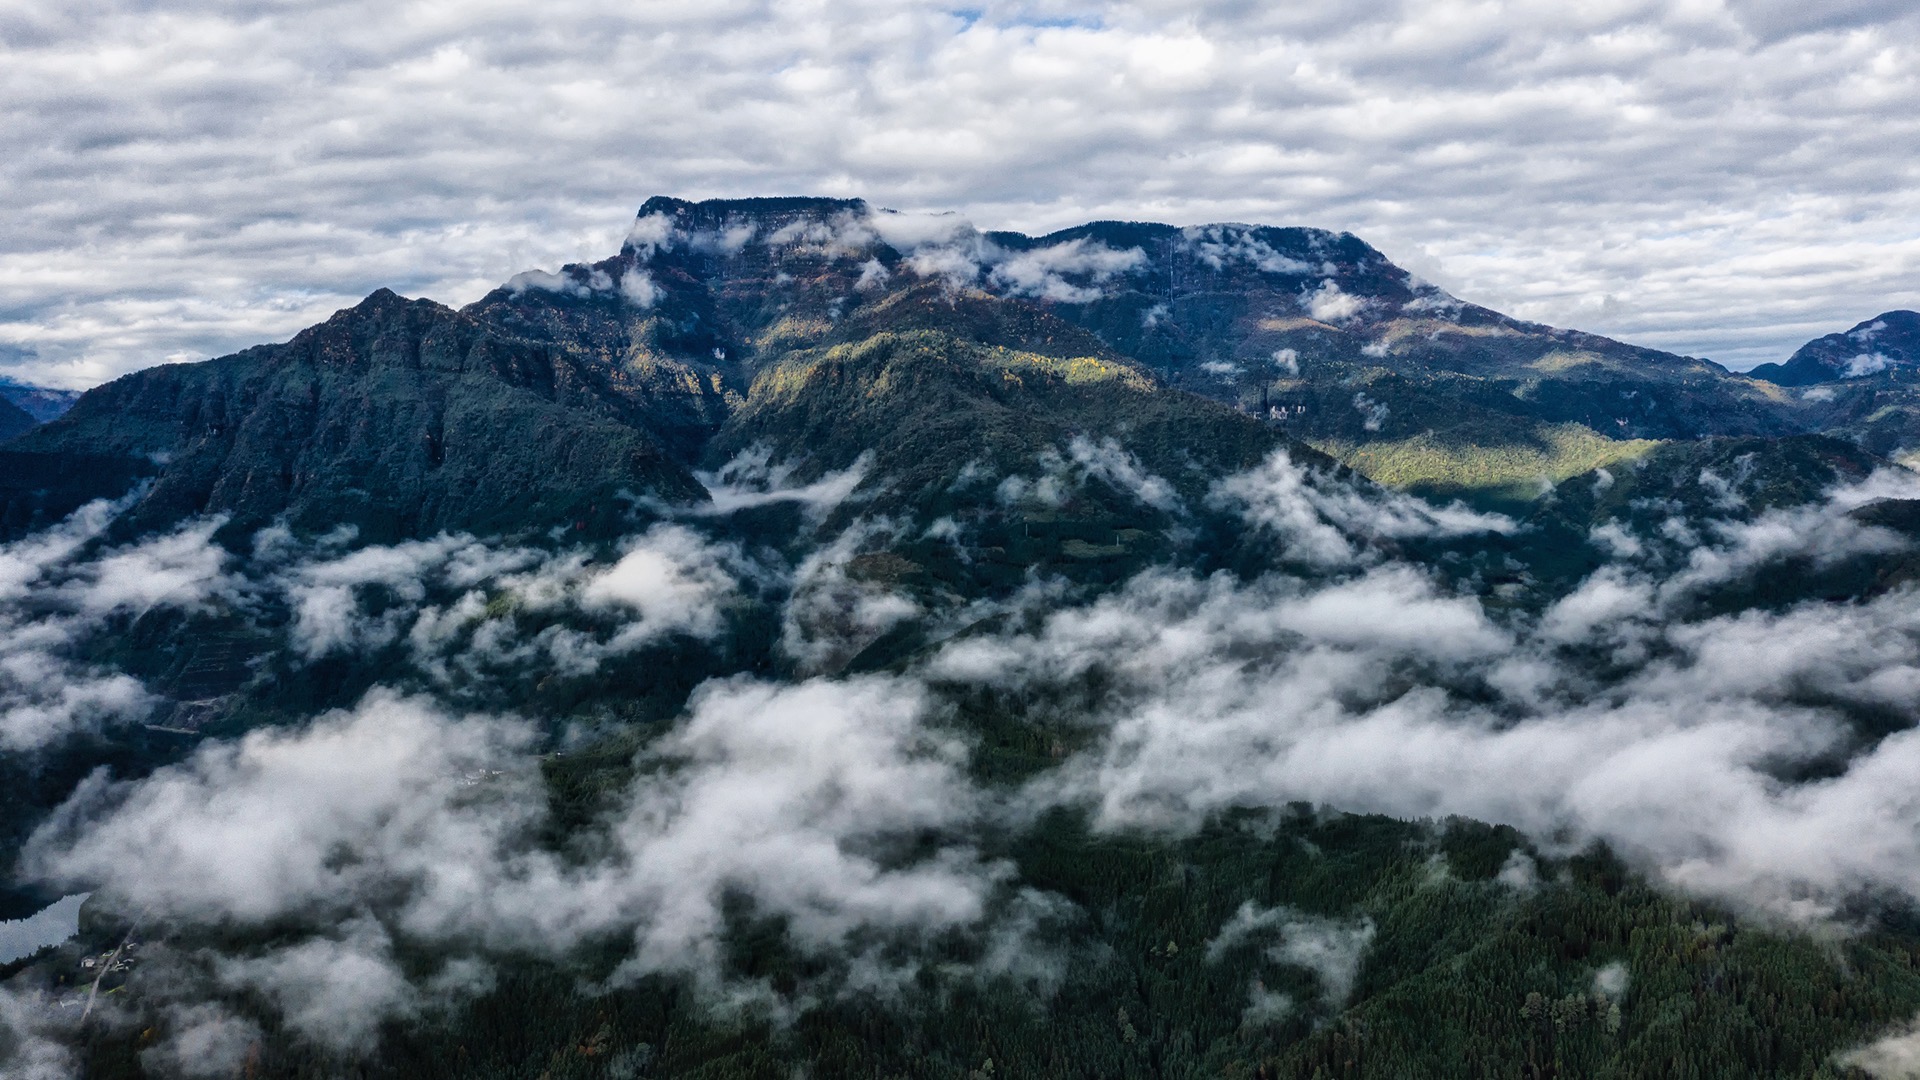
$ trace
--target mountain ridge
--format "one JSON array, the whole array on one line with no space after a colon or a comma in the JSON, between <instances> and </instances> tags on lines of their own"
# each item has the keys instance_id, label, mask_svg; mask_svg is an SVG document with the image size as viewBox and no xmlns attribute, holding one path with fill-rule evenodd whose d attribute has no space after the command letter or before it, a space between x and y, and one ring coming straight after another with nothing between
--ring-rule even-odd
<instances>
[{"instance_id":1,"label":"mountain ridge","mask_svg":"<svg viewBox=\"0 0 1920 1080\"><path fill-rule=\"evenodd\" d=\"M472 424L457 430L463 488L530 482L550 468L607 506L612 492L655 489L673 499L704 497L690 469L717 466L708 448L750 401L758 374L785 357L886 333L935 329L981 345L1129 366L1157 385L1211 399L1255 418L1282 437L1417 492L1521 506L1547 487L1661 440L1835 432L1887 455L1920 430L1920 414L1849 385L1832 397L1809 397L1704 361L1511 318L1423 283L1356 236L1305 227L1098 221L1038 235L978 230L961 217L875 211L860 199L793 197L696 201L656 196L644 202L618 252L600 261L520 274L460 311L382 291L278 346L260 346L198 365L151 368L88 392L66 416L4 443L14 482L0 481L6 522L43 522L138 475L155 478L134 521L209 512L318 521L342 514L384 536L515 519L507 492L451 494L441 476L447 397L482 396L526 434L496 441ZM573 441L598 448L529 469L463 458L490 446L504 456ZM97 484L76 483L52 457L101 453L120 462ZM382 475L405 496L368 495L358 475ZM265 436L290 418L308 441L299 447ZM235 408L244 437L226 430ZM410 403L383 411L384 394Z\"/></svg>"}]
</instances>

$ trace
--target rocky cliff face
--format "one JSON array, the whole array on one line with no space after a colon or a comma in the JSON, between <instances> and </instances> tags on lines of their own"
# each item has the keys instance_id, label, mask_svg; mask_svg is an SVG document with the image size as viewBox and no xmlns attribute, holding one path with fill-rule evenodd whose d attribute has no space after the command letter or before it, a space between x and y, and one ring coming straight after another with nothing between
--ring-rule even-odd
<instances>
[{"instance_id":1,"label":"rocky cliff face","mask_svg":"<svg viewBox=\"0 0 1920 1080\"><path fill-rule=\"evenodd\" d=\"M414 535L452 528L505 530L535 521L580 523L616 512L621 490L657 490L679 498L698 498L701 490L659 437L627 419L561 351L546 343L520 339L429 301L408 301L384 290L282 345L264 346L202 364L165 366L136 373L90 392L65 416L7 445L6 521L18 528L57 517L89 498L113 495L137 477L152 481L126 519L133 529L204 513L228 514L236 528L255 528L281 516L302 530L353 524L371 539ZM62 474L60 464L84 457L95 463L81 475Z\"/></svg>"}]
</instances>

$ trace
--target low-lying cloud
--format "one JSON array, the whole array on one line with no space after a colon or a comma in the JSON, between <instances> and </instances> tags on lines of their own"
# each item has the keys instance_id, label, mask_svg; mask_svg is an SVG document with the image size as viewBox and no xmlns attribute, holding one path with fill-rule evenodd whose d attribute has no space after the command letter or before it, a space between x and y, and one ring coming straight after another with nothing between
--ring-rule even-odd
<instances>
[{"instance_id":1,"label":"low-lying cloud","mask_svg":"<svg viewBox=\"0 0 1920 1080\"><path fill-rule=\"evenodd\" d=\"M1831 922L1863 894L1920 899L1920 805L1910 795L1920 763L1920 622L1911 585L1844 603L1811 602L1720 613L1695 601L1762 568L1904 554L1908 540L1853 516L1864 505L1917 492L1902 473L1881 473L1802 506L1753 511L1736 478L1702 486L1705 507L1614 522L1603 569L1532 608L1487 604L1476 585L1399 560L1385 540L1519 534L1511 518L1420 502L1274 455L1190 506L1116 442L1075 439L1043 468L1062 486L1100 482L1167 515L1231 514L1280 570L1205 574L1161 564L1105 589L1034 580L1016 596L949 609L895 592L858 561L928 527L870 517L828 536L814 518L786 564L701 532L716 511L655 525L604 551L448 536L388 546L263 531L249 561L224 554L205 521L136 544L104 547L107 505L0 551L8 653L67 665L34 686L119 679L61 651L104 622L153 611L285 604L291 657L402 645L418 677L302 723L211 741L140 781L91 777L27 845L26 864L42 880L90 889L170 942L176 1021L154 1060L214 1059L247 1041L251 1022L213 1009L221 993L257 995L296 1034L343 1056L365 1052L385 1020L423 1017L486 990L503 953L568 959L585 944L617 943L601 985L660 975L689 980L710 1002L778 1017L844 992L898 993L915 978L917 947L946 934L973 943L971 974L1049 985L1059 973L1021 937L1071 906L1021 885L1012 866L982 851L983 830L1017 830L1057 807L1084 810L1095 830L1177 837L1227 810L1308 804L1413 819L1459 816L1513 825L1549 855L1603 841L1664 885L1782 920ZM570 674L660 634L718 640L730 605L750 594L778 606L779 650L793 677L722 673L696 689L564 848L553 846L540 755L554 744L543 719L457 706L460 672L508 662ZM1219 929L1208 955L1256 948L1262 965L1312 977L1312 999L1251 983L1245 1022L1335 1011L1350 997L1376 930L1364 911L1320 915L1248 905ZM1026 708L1025 723L1072 728L1077 751L1021 782L982 782L952 700L985 689ZM723 942L741 911L780 922L793 949L820 962L816 982L780 990L731 969ZM887 674L837 675L861 648L914 619L961 633ZM752 454L729 469L743 494L840 507L845 477L802 485ZM18 1060L61 1068L60 1033L11 995ZM1516 854L1498 878L1520 892L1544 888L1532 859ZM214 936L270 927L275 938L248 951L206 946ZM405 944L433 945L439 965L423 972L395 960ZM566 616L522 629L515 611ZM1625 984L1603 970L1595 986L1616 997ZM1861 1055L1899 1053L1898 1037Z\"/></svg>"}]
</instances>

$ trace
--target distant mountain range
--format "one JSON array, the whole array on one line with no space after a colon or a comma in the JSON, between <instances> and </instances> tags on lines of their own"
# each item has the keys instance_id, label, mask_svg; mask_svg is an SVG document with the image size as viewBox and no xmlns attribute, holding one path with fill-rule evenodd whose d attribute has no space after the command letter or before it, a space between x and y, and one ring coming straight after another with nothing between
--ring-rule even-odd
<instances>
[{"instance_id":1,"label":"distant mountain range","mask_svg":"<svg viewBox=\"0 0 1920 1080\"><path fill-rule=\"evenodd\" d=\"M619 492L701 498L695 473L759 438L816 473L845 465L857 452L921 446L954 414L928 402L992 398L1022 365L1074 387L1093 366L1196 424L1310 445L1387 484L1503 505L1527 502L1551 485L1673 439L1830 433L1884 456L1902 451L1920 430L1911 377L1916 316L1898 311L1805 346L1787 365L1741 377L1712 363L1510 318L1424 284L1356 237L1311 229L1097 222L1042 236L976 231L957 218L877 212L859 201L803 198L687 201L651 198L619 252L600 262L525 273L461 311L381 292L289 341L198 364L153 367L89 391L61 416L62 395L14 386L6 396L46 423L5 445L4 522L17 530L151 476L134 520L152 523L217 510L250 527L282 515L313 525L349 519L383 537L560 517L585 523L610 511ZM931 361L909 365L917 392L844 428L848 382L902 370L893 357L907 340L925 343ZM1041 424L1100 433L1111 418L1068 411ZM1036 418L1046 407L1002 404L1002 415ZM0 435L27 428L15 409L0 417ZM1007 373L991 391L977 380L996 365Z\"/></svg>"}]
</instances>

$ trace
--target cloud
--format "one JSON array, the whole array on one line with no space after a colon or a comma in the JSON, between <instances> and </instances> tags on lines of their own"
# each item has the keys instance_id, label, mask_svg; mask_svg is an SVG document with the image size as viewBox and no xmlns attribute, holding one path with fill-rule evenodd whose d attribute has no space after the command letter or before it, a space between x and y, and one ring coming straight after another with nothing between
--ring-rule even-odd
<instances>
[{"instance_id":1,"label":"cloud","mask_svg":"<svg viewBox=\"0 0 1920 1080\"><path fill-rule=\"evenodd\" d=\"M1834 1062L1843 1068L1859 1070L1878 1080L1912 1080L1920 1075L1920 1020L1865 1045L1838 1055Z\"/></svg>"},{"instance_id":2,"label":"cloud","mask_svg":"<svg viewBox=\"0 0 1920 1080\"><path fill-rule=\"evenodd\" d=\"M76 1057L70 1048L73 1033L58 1019L46 993L0 985L0 1066L7 1076L21 1080L73 1080L80 1075ZM77 1012L68 1021L78 1021Z\"/></svg>"},{"instance_id":3,"label":"cloud","mask_svg":"<svg viewBox=\"0 0 1920 1080\"><path fill-rule=\"evenodd\" d=\"M211 1080L237 1075L243 1071L248 1053L263 1039L263 1032L251 1021L234 1015L220 1006L202 1002L168 1009L165 1026L170 1034L162 1042L143 1051L140 1056L141 1066L163 1076Z\"/></svg>"},{"instance_id":4,"label":"cloud","mask_svg":"<svg viewBox=\"0 0 1920 1080\"><path fill-rule=\"evenodd\" d=\"M1067 303L1083 303L1097 298L1103 293L1099 287L1117 275L1139 268L1147 261L1139 247L1117 250L1079 237L1063 243L1004 256L991 271L992 280L1012 295L1026 295ZM1085 279L1089 284L1076 285L1067 280L1071 276Z\"/></svg>"},{"instance_id":5,"label":"cloud","mask_svg":"<svg viewBox=\"0 0 1920 1080\"><path fill-rule=\"evenodd\" d=\"M893 627L922 613L920 604L883 583L855 572L854 562L860 555L883 549L899 530L890 520L862 520L803 558L793 573L790 593L782 613L781 650L804 673L836 671Z\"/></svg>"},{"instance_id":6,"label":"cloud","mask_svg":"<svg viewBox=\"0 0 1920 1080\"><path fill-rule=\"evenodd\" d=\"M1596 971L1593 984L1594 993L1616 1001L1623 997L1630 983L1629 972L1626 963L1619 961L1612 961Z\"/></svg>"},{"instance_id":7,"label":"cloud","mask_svg":"<svg viewBox=\"0 0 1920 1080\"><path fill-rule=\"evenodd\" d=\"M619 288L622 296L640 309L652 308L661 298L661 291L648 272L636 268L625 270L620 279Z\"/></svg>"},{"instance_id":8,"label":"cloud","mask_svg":"<svg viewBox=\"0 0 1920 1080\"><path fill-rule=\"evenodd\" d=\"M741 680L711 685L695 697L687 723L665 742L659 753L685 765L660 783L639 786L615 833L635 861L629 879L653 900L651 920L638 931L633 967L653 971L709 963L719 940L721 890L742 887L769 912L786 915L796 941L810 952L843 948L858 926L905 929L915 934L971 924L983 916L993 883L1005 873L951 840L931 859L891 869L859 853L865 839L957 830L979 814L979 796L964 777L965 746L923 723L927 700L891 679L859 679L782 688Z\"/></svg>"},{"instance_id":9,"label":"cloud","mask_svg":"<svg viewBox=\"0 0 1920 1080\"><path fill-rule=\"evenodd\" d=\"M484 868L496 860L499 847L534 812L494 804L462 814L463 777L498 771L516 785L527 781L504 768L531 737L524 725L451 717L424 701L383 692L371 695L352 711L331 713L296 731L259 730L234 743L207 742L184 764L164 769L143 783L116 787L91 781L35 839L28 852L48 876L102 881L118 902L188 922L261 924L288 914L353 911L363 898L397 881L430 893L470 881L468 868Z\"/></svg>"},{"instance_id":10,"label":"cloud","mask_svg":"<svg viewBox=\"0 0 1920 1080\"><path fill-rule=\"evenodd\" d=\"M798 503L812 520L819 521L853 495L867 477L872 465L872 455L864 453L845 469L824 472L818 479L802 484L792 481L798 463L772 461L771 449L761 444L743 450L715 471L695 473L710 494L712 500L695 512L724 516L740 510L779 503Z\"/></svg>"},{"instance_id":11,"label":"cloud","mask_svg":"<svg viewBox=\"0 0 1920 1080\"><path fill-rule=\"evenodd\" d=\"M1364 917L1346 920L1326 918L1281 907L1267 908L1247 900L1207 945L1207 961L1216 963L1230 951L1249 941L1268 940L1275 942L1264 950L1265 958L1273 963L1304 969L1316 975L1324 1003L1337 1012L1350 997L1365 952L1376 932L1372 920ZM1280 1018L1286 1012L1256 990L1249 1014L1260 1011L1262 1021Z\"/></svg>"},{"instance_id":12,"label":"cloud","mask_svg":"<svg viewBox=\"0 0 1920 1080\"><path fill-rule=\"evenodd\" d=\"M877 7L866 0L829 11L670 3L617 14L574 2L452 13L429 4L327 3L264 21L241 9L194 8L147 20L130 2L18 17L4 86L9 145L27 148L0 167L11 200L0 211L0 343L17 350L11 371L76 387L161 361L200 358L287 336L382 285L464 304L528 268L604 258L618 250L645 195L859 194L878 206L960 210L984 227L1041 231L1096 219L1247 221L1351 230L1473 300L1527 317L1748 365L1889 307L1918 307L1910 146L1917 110L1911 4L1602 5L1568 16L1559 4L1509 0L1472 26L1431 4L1382 8L1114 5L1064 25L1037 26L1019 6L962 19L940 4ZM1210 234L1225 257L1293 274L1293 258L1261 252L1245 229ZM892 224L875 215L883 236L940 222L922 214Z\"/></svg>"},{"instance_id":13,"label":"cloud","mask_svg":"<svg viewBox=\"0 0 1920 1080\"><path fill-rule=\"evenodd\" d=\"M1357 392L1352 401L1354 408L1362 414L1364 430L1371 432L1378 432L1390 414L1389 406L1384 402L1374 400L1363 392Z\"/></svg>"},{"instance_id":14,"label":"cloud","mask_svg":"<svg viewBox=\"0 0 1920 1080\"><path fill-rule=\"evenodd\" d=\"M1857 378L1876 374L1887 369L1894 362L1884 354L1875 352L1856 355L1849 360L1842 374L1842 378Z\"/></svg>"},{"instance_id":15,"label":"cloud","mask_svg":"<svg viewBox=\"0 0 1920 1080\"><path fill-rule=\"evenodd\" d=\"M138 615L161 605L182 608L199 608L211 599L236 588L239 582L224 572L230 556L212 541L213 535L227 522L223 516L188 523L175 531L105 555L83 569L81 579L74 584L83 610L96 616L124 611Z\"/></svg>"},{"instance_id":16,"label":"cloud","mask_svg":"<svg viewBox=\"0 0 1920 1080\"><path fill-rule=\"evenodd\" d=\"M270 575L265 587L283 596L293 615L288 641L296 655L310 661L338 652L378 649L405 640L416 664L441 684L456 682L455 673L481 680L489 668L521 668L544 661L573 676L591 674L609 657L626 654L677 633L710 640L723 629L723 608L733 594L746 559L733 544L709 542L682 524L660 524L623 542L611 566L584 549L545 550L454 534L390 545L371 545L334 555L324 542L301 558L286 550L277 556L288 562ZM563 617L528 638L518 632L517 610ZM583 619L613 626L575 625Z\"/></svg>"},{"instance_id":17,"label":"cloud","mask_svg":"<svg viewBox=\"0 0 1920 1080\"><path fill-rule=\"evenodd\" d=\"M109 522L128 503L90 502L53 527L0 547L0 749L17 752L38 750L72 736L145 719L159 701L137 679L86 659L83 646L111 622L142 616L158 608L197 612L243 600L244 583L226 569L231 556L211 540L224 519L206 519L114 549L97 546Z\"/></svg>"},{"instance_id":18,"label":"cloud","mask_svg":"<svg viewBox=\"0 0 1920 1080\"><path fill-rule=\"evenodd\" d=\"M1365 540L1463 536L1479 533L1510 533L1519 526L1506 516L1473 511L1457 503L1442 506L1368 485L1363 481L1339 478L1295 464L1286 448L1276 449L1259 467L1217 480L1207 496L1208 505L1238 513L1247 523L1275 534L1283 543L1285 556L1329 568L1361 559Z\"/></svg>"},{"instance_id":19,"label":"cloud","mask_svg":"<svg viewBox=\"0 0 1920 1080\"><path fill-rule=\"evenodd\" d=\"M1087 477L1097 477L1119 490L1129 494L1148 507L1168 513L1183 513L1184 509L1177 494L1167 481L1146 471L1132 454L1128 452L1113 438L1105 438L1096 444L1083 435L1076 435L1069 441L1068 457L1084 469Z\"/></svg>"},{"instance_id":20,"label":"cloud","mask_svg":"<svg viewBox=\"0 0 1920 1080\"><path fill-rule=\"evenodd\" d=\"M1673 885L1791 918L1824 918L1853 890L1881 888L1916 896L1913 805L1893 778L1910 767L1920 742L1904 731L1859 750L1837 777L1783 786L1773 774L1785 762L1818 760L1850 745L1842 718L1809 694L1911 710L1897 695L1912 682L1917 642L1906 626L1906 592L1855 607L1813 606L1775 617L1757 613L1675 625L1660 635L1662 655L1614 683L1593 686L1587 670L1487 622L1474 601L1440 596L1418 577L1387 567L1348 585L1314 589L1271 579L1247 585L1164 576L1140 581L1082 611L1055 612L1031 637L955 643L935 662L931 674L1010 687L1062 684L1094 670L1117 689L1095 721L1106 733L1097 746L1035 783L1030 800L1087 804L1105 829L1185 830L1219 809L1305 801L1408 818L1457 814L1518 826L1545 844L1604 839ZM1814 645L1783 671L1760 674L1752 656L1785 657L1801 642ZM1880 639L1882 648L1849 661L1849 645ZM1481 705L1477 686L1495 688L1503 700Z\"/></svg>"},{"instance_id":21,"label":"cloud","mask_svg":"<svg viewBox=\"0 0 1920 1080\"><path fill-rule=\"evenodd\" d=\"M1243 225L1228 224L1186 228L1182 235L1193 247L1200 259L1217 269L1223 268L1230 262L1250 265L1266 273L1290 276L1308 274L1313 268L1312 264L1280 253L1258 235L1254 229Z\"/></svg>"},{"instance_id":22,"label":"cloud","mask_svg":"<svg viewBox=\"0 0 1920 1080\"><path fill-rule=\"evenodd\" d=\"M428 540L369 546L336 557L315 559L297 566L289 575L285 589L294 611L292 635L296 649L311 660L335 651L377 648L397 638L410 613L426 596L428 571L445 561L457 548L477 544L471 537L444 535ZM377 586L390 590L403 604L374 617L363 613L357 591Z\"/></svg>"},{"instance_id":23,"label":"cloud","mask_svg":"<svg viewBox=\"0 0 1920 1080\"><path fill-rule=\"evenodd\" d=\"M1105 591L1038 582L1010 600L951 612L890 582L884 552L921 526L872 519L795 538L792 569L706 536L703 514L653 526L611 550L481 541L463 536L356 548L350 532L310 540L264 529L247 564L217 549L207 520L132 545L103 546L112 507L92 507L50 531L0 549L3 660L2 676L9 707L48 709L49 721L6 721L23 747L136 714L148 703L137 682L73 659L86 634L153 609L227 605L242 616L284 603L293 655L403 643L421 685L441 691L493 663L569 675L662 633L718 637L730 603L788 593L779 616L788 683L738 676L710 680L634 759L635 779L609 796L568 857L548 849L542 725L387 687L311 721L215 741L135 782L90 778L26 846L31 871L180 929L179 940L285 930L253 949L193 952L182 961L214 987L257 994L291 1031L345 1056L364 1052L386 1019L415 1017L484 988L499 950L563 958L583 942L623 942L620 979L682 975L713 998L779 1014L833 994L903 987L917 969L913 946L951 933L973 944L972 973L1058 986L1064 962L1022 943L1068 910L1060 899L1027 892L974 842L984 825L1016 829L1052 807L1083 807L1098 830L1179 835L1227 809L1307 803L1407 818L1463 816L1516 826L1548 855L1603 841L1667 886L1803 923L1836 919L1859 894L1920 897L1920 812L1910 782L1920 763L1920 617L1911 586L1850 601L1712 614L1695 601L1764 567L1906 552L1904 539L1855 519L1859 507L1920 492L1910 474L1888 469L1797 507L1752 508L1746 469L1700 479L1703 508L1627 519L1606 566L1542 610L1485 604L1476 581L1399 562L1388 540L1516 532L1510 518L1433 505L1299 465L1282 451L1215 486L1206 502L1276 541L1294 571L1250 576L1155 567ZM1310 972L1330 1006L1349 996L1373 932L1363 913L1333 919L1249 906L1223 927L1211 952L1258 945L1264 963ZM1072 723L1079 748L1056 767L1011 787L976 783L949 701L983 687L1030 704L1034 724ZM779 995L727 965L729 903L775 920L821 971L818 982ZM1116 441L1079 438L1040 462L1063 493L1095 476L1146 504L1179 514L1180 500ZM231 1054L252 1030L182 992L155 1068ZM970 627L896 675L835 677L858 652L907 620ZM818 492L751 453L722 471L755 492L840 507L852 489L843 475ZM1245 1017L1262 1024L1307 1004L1255 982ZM1508 888L1540 887L1532 857L1516 854L1498 874ZM396 962L411 944L433 945L450 962L425 973ZM125 699L33 698L97 684Z\"/></svg>"},{"instance_id":24,"label":"cloud","mask_svg":"<svg viewBox=\"0 0 1920 1080\"><path fill-rule=\"evenodd\" d=\"M42 877L99 881L102 902L174 929L176 946L189 949L196 929L276 926L272 945L248 952L198 951L181 959L206 971L213 985L261 993L297 1035L344 1054L365 1053L383 1021L414 1016L488 987L488 968L466 949L508 949L560 957L582 942L623 936L631 943L615 981L653 973L684 974L716 997L762 993L728 973L722 947L729 900L747 898L757 915L779 918L801 952L841 962L844 978L885 981L904 962L888 945L950 931L982 934L981 971L1046 982L1046 958L1019 959L984 927L990 910L1016 928L1050 916L1046 898L1004 894L1009 868L980 858L965 838L978 823L983 797L965 776L966 745L932 724L934 704L909 684L872 678L780 686L742 678L711 682L695 694L681 723L642 754L638 777L598 825L600 856L570 861L536 843L546 804L530 726L507 717L449 713L426 699L382 691L300 728L254 732L234 742L206 742L186 761L129 784L93 778L30 841L26 857ZM436 945L451 959L429 974L408 976L394 958L400 940Z\"/></svg>"},{"instance_id":25,"label":"cloud","mask_svg":"<svg viewBox=\"0 0 1920 1080\"><path fill-rule=\"evenodd\" d=\"M1328 279L1321 282L1318 288L1302 294L1302 301L1311 317L1322 322L1339 323L1353 319L1365 309L1366 301L1362 298L1345 293L1335 281Z\"/></svg>"},{"instance_id":26,"label":"cloud","mask_svg":"<svg viewBox=\"0 0 1920 1080\"><path fill-rule=\"evenodd\" d=\"M257 956L221 957L215 961L218 981L228 989L253 991L271 1000L292 1033L335 1051L367 1053L374 1048L382 1022L412 1018L418 1011L418 992L400 971L393 956L391 939L380 923L362 918L349 921L337 933L274 949ZM217 1040L216 1049L229 1050L244 1031L207 1031L203 1028L191 1034L193 1039Z\"/></svg>"},{"instance_id":27,"label":"cloud","mask_svg":"<svg viewBox=\"0 0 1920 1080\"><path fill-rule=\"evenodd\" d=\"M719 631L718 601L734 589L735 581L717 561L712 547L702 538L681 526L661 525L629 543L623 556L611 567L589 578L582 589L582 604L590 609L624 609L637 615L650 634L682 631L709 638Z\"/></svg>"}]
</instances>

